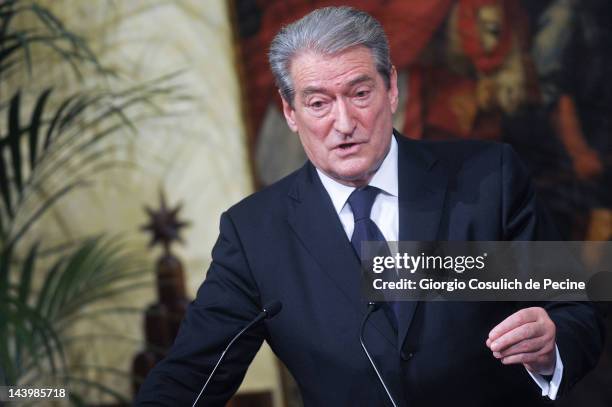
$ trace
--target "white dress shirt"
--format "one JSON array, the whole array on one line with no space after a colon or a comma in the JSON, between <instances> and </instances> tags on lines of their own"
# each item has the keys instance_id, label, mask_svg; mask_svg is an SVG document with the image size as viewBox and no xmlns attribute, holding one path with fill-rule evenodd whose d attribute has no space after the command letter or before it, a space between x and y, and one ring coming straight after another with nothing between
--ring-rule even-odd
<instances>
[{"instance_id":1,"label":"white dress shirt","mask_svg":"<svg viewBox=\"0 0 612 407\"><path fill-rule=\"evenodd\" d=\"M392 135L390 149L381 165L368 184L378 188L382 191L377 196L373 204L370 217L378 227L387 241L394 242L399 240L399 215L398 192L398 147L397 142ZM324 187L330 197L347 236L350 241L354 228L354 220L351 208L347 201L350 195L354 191L354 187L346 186L331 178L317 168L317 172ZM555 400L562 379L563 365L556 345L556 366L550 383L541 375L527 371L542 390L542 396L546 396L553 400Z\"/></svg>"}]
</instances>

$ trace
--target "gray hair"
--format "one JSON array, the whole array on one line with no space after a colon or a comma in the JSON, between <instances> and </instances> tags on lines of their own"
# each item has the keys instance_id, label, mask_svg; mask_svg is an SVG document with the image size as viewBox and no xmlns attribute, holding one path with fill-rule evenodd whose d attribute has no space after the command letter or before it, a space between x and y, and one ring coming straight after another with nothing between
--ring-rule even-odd
<instances>
[{"instance_id":1,"label":"gray hair","mask_svg":"<svg viewBox=\"0 0 612 407\"><path fill-rule=\"evenodd\" d=\"M380 23L369 14L353 8L345 7L328 7L315 10L297 21L282 28L272 41L269 53L269 61L276 84L283 98L292 106L295 94L295 90L290 75L290 64L295 55L304 50L310 50L323 55L331 55L339 53L356 46L363 46L369 49L372 53L377 71L381 74L387 87L390 86L391 65L388 40Z\"/></svg>"}]
</instances>

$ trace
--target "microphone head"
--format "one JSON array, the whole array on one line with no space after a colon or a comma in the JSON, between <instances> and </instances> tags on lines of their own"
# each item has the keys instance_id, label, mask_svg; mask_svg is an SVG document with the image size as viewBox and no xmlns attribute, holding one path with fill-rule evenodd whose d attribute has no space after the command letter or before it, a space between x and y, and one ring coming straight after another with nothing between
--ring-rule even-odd
<instances>
[{"instance_id":1,"label":"microphone head","mask_svg":"<svg viewBox=\"0 0 612 407\"><path fill-rule=\"evenodd\" d=\"M263 310L266 314L266 318L268 319L273 317L279 313L282 308L282 304L279 300L275 300L270 302L264 306Z\"/></svg>"},{"instance_id":2,"label":"microphone head","mask_svg":"<svg viewBox=\"0 0 612 407\"><path fill-rule=\"evenodd\" d=\"M372 301L370 302L368 302L368 309L372 312L376 311L381 307L381 303L380 302L376 302Z\"/></svg>"}]
</instances>

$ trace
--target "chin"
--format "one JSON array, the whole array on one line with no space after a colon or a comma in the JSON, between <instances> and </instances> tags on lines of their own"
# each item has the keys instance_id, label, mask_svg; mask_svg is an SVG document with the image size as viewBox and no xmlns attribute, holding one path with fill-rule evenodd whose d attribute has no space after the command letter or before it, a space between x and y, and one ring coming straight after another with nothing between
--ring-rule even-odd
<instances>
[{"instance_id":1,"label":"chin","mask_svg":"<svg viewBox=\"0 0 612 407\"><path fill-rule=\"evenodd\" d=\"M372 175L373 171L367 171L361 170L363 171L340 171L335 173L335 178L338 180L351 183L364 184L368 182Z\"/></svg>"}]
</instances>

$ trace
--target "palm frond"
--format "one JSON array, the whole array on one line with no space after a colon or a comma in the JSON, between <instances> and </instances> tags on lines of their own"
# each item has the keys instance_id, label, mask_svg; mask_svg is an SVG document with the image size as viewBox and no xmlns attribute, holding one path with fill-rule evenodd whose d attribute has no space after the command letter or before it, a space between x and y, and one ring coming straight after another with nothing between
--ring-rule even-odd
<instances>
[{"instance_id":1,"label":"palm frond","mask_svg":"<svg viewBox=\"0 0 612 407\"><path fill-rule=\"evenodd\" d=\"M32 285L32 279L40 252L40 243L34 243L30 248L22 264L21 278L0 300L0 350L0 364L5 368L7 377L10 383L16 383L33 372L48 368L54 376L66 374L66 362L64 346L67 342L67 329L90 312L89 307L144 286L150 286L150 282L145 280L145 268L122 248L122 242L118 239L96 237L85 241L68 255L61 256L48 269L41 288L36 291Z\"/></svg>"},{"instance_id":2,"label":"palm frond","mask_svg":"<svg viewBox=\"0 0 612 407\"><path fill-rule=\"evenodd\" d=\"M32 113L29 125L29 137L28 142L29 150L30 168L33 172L37 164L39 147L40 129L43 122L43 113L48 98L52 91L52 88L46 88L38 98Z\"/></svg>"},{"instance_id":3,"label":"palm frond","mask_svg":"<svg viewBox=\"0 0 612 407\"><path fill-rule=\"evenodd\" d=\"M95 54L90 48L86 40L65 27L62 21L46 7L36 3L23 2L19 1L4 1L0 10L0 74L6 73L10 66L25 64L29 74L33 73L32 52L32 45L40 45L50 49L71 67L72 71L78 78L82 77L80 65L86 63L94 67L99 74L114 76L114 72L102 65ZM17 15L26 13L34 16L34 27L24 28L18 27L13 29L12 22ZM23 54L23 58L19 58L20 50Z\"/></svg>"},{"instance_id":4,"label":"palm frond","mask_svg":"<svg viewBox=\"0 0 612 407\"><path fill-rule=\"evenodd\" d=\"M40 353L39 349L44 350L45 360L37 358L30 360L38 368L50 368L54 374L65 369L66 361L63 345L50 321L42 315L34 308L22 302L17 297L9 296L0 299L1 304L3 331L8 335L0 340L0 354L2 365L5 369L6 379L9 384L16 384L18 380L24 373L20 368L24 363L24 355L36 355Z\"/></svg>"},{"instance_id":5,"label":"palm frond","mask_svg":"<svg viewBox=\"0 0 612 407\"><path fill-rule=\"evenodd\" d=\"M77 189L87 186L100 171L127 165L116 157L126 141L112 136L137 134L140 120L165 114L158 102L160 97L167 100L178 88L171 83L181 72L176 72L131 86L111 91L109 80L116 78L113 71L103 66L85 39L71 30L49 9L35 1L3 0L0 4L0 81L7 84L9 76L28 71L32 76L45 69L40 63L49 53L78 78L91 71L102 79L106 88L83 86L79 92L66 96L58 96L51 86L32 89L27 83L0 95L0 114L2 118L0 132L0 364L6 384L33 383L43 375L72 384L80 390L69 394L73 405L86 405L84 391L93 388L122 402L128 401L111 387L89 380L84 372L91 370L125 377L125 373L105 366L67 366L65 352L78 338L70 337L76 322L113 313L136 312L132 307L100 307L107 301L151 285L147 271L124 246L121 239L101 236L49 245L35 227L44 216ZM105 338L104 334L96 334L94 338ZM127 341L141 339L121 338ZM38 54L41 49L49 52Z\"/></svg>"},{"instance_id":6,"label":"palm frond","mask_svg":"<svg viewBox=\"0 0 612 407\"><path fill-rule=\"evenodd\" d=\"M52 88L46 88L37 96L28 122L20 123L20 113L23 99L19 90L12 96L8 111L7 133L0 141L0 222L4 239L17 240L26 233L29 227L49 209L62 196L66 195L77 185L85 185L84 178L69 182L70 178L74 179L92 164L103 162L100 147L112 136L127 129L136 132L135 116L128 113L131 108L154 105L155 97L170 94L173 88L164 83L151 83L113 92L104 90L79 92L64 99L51 114L44 114L52 93ZM64 180L36 211L20 222L25 228L18 228L13 224L29 195L48 184L49 178L54 176ZM70 166L75 157L90 157L87 161L81 160L82 166ZM10 160L5 159L4 149L8 149ZM41 145L42 133L45 138Z\"/></svg>"}]
</instances>

